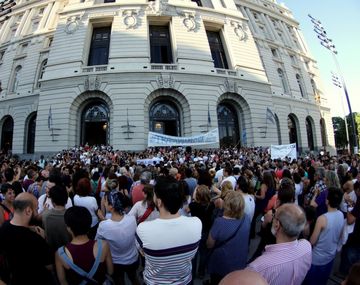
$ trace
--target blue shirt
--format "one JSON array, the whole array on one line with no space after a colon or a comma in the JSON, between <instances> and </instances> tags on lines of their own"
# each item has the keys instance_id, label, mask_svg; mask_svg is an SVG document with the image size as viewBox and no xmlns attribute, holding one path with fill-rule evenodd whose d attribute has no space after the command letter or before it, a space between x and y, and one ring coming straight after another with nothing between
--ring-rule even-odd
<instances>
[{"instance_id":1,"label":"blue shirt","mask_svg":"<svg viewBox=\"0 0 360 285\"><path fill-rule=\"evenodd\" d=\"M210 257L209 264L209 274L217 274L223 276L233 271L243 269L246 267L248 252L248 245L251 220L245 213L241 219L228 219L221 217L216 219L210 231L212 238L216 241L214 250ZM223 241L226 241L238 229L236 235L229 241L219 247L216 246ZM242 224L239 229L238 227L241 222Z\"/></svg>"}]
</instances>

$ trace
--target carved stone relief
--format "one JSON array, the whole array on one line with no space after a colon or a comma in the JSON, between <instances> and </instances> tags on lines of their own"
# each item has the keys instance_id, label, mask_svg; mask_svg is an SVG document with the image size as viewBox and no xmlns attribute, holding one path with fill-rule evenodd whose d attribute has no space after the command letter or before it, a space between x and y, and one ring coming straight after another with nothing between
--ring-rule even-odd
<instances>
[{"instance_id":1,"label":"carved stone relief","mask_svg":"<svg viewBox=\"0 0 360 285\"><path fill-rule=\"evenodd\" d=\"M174 84L175 82L172 75L170 74L160 74L157 79L157 83L159 88L174 88Z\"/></svg>"},{"instance_id":2,"label":"carved stone relief","mask_svg":"<svg viewBox=\"0 0 360 285\"><path fill-rule=\"evenodd\" d=\"M237 81L231 80L230 80L227 78L226 78L223 85L224 85L225 91L227 92L234 93L238 93L239 89L238 91L238 86L236 82Z\"/></svg>"},{"instance_id":3,"label":"carved stone relief","mask_svg":"<svg viewBox=\"0 0 360 285\"><path fill-rule=\"evenodd\" d=\"M101 78L98 76L87 76L84 83L84 90L87 91L99 90L101 86Z\"/></svg>"},{"instance_id":4,"label":"carved stone relief","mask_svg":"<svg viewBox=\"0 0 360 285\"><path fill-rule=\"evenodd\" d=\"M230 23L234 28L234 33L236 34L240 41L246 41L248 37L247 30L247 28L245 24L246 23L242 23L242 24L236 21L231 21Z\"/></svg>"},{"instance_id":5,"label":"carved stone relief","mask_svg":"<svg viewBox=\"0 0 360 285\"><path fill-rule=\"evenodd\" d=\"M79 26L80 22L80 16L72 16L68 18L67 21L65 28L65 32L68 34L72 34L75 33Z\"/></svg>"},{"instance_id":6,"label":"carved stone relief","mask_svg":"<svg viewBox=\"0 0 360 285\"><path fill-rule=\"evenodd\" d=\"M134 9L130 9L128 10L124 10L122 14L124 23L128 30L129 29L135 29L139 24L139 11Z\"/></svg>"}]
</instances>

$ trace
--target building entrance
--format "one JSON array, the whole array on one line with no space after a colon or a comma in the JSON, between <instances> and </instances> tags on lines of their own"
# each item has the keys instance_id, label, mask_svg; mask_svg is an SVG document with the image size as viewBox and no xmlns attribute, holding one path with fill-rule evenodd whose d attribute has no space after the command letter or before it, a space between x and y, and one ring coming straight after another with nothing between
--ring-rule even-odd
<instances>
[{"instance_id":1,"label":"building entrance","mask_svg":"<svg viewBox=\"0 0 360 285\"><path fill-rule=\"evenodd\" d=\"M91 102L84 110L82 116L82 130L81 143L90 145L101 145L101 144L105 145L109 144L109 110L106 104L99 102Z\"/></svg>"},{"instance_id":2,"label":"building entrance","mask_svg":"<svg viewBox=\"0 0 360 285\"><path fill-rule=\"evenodd\" d=\"M170 102L161 101L156 103L151 107L150 112L150 127L151 131L167 135L174 136L180 136L180 118L179 113L175 105Z\"/></svg>"}]
</instances>

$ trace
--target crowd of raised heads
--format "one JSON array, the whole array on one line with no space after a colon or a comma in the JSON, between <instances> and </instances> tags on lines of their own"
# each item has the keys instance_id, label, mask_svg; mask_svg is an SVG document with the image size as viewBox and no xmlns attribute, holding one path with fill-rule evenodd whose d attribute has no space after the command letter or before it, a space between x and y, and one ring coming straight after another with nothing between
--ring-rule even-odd
<instances>
[{"instance_id":1,"label":"crowd of raised heads","mask_svg":"<svg viewBox=\"0 0 360 285\"><path fill-rule=\"evenodd\" d=\"M334 156L324 153L289 159L273 159L267 148L231 148L204 150L188 147L166 148L150 148L140 152L119 151L107 146L90 147L86 145L61 151L53 156L42 156L37 160L22 160L16 156L0 154L1 169L0 224L0 284L61 284L150 284L217 284L326 285L329 279L334 278L343 285L360 285L360 159L358 155ZM334 258L340 258L340 267L334 265Z\"/></svg>"}]
</instances>

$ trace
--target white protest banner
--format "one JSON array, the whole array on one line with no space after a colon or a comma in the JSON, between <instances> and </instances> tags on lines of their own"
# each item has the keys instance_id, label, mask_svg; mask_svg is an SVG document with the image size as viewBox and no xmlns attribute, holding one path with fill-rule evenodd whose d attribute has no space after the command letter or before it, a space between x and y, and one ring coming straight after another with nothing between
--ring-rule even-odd
<instances>
[{"instance_id":1,"label":"white protest banner","mask_svg":"<svg viewBox=\"0 0 360 285\"><path fill-rule=\"evenodd\" d=\"M297 159L296 143L292 143L294 144L278 145L271 145L271 158L274 159L285 159L285 157L291 158L291 160L296 159Z\"/></svg>"},{"instance_id":2,"label":"white protest banner","mask_svg":"<svg viewBox=\"0 0 360 285\"><path fill-rule=\"evenodd\" d=\"M164 159L160 158L151 158L149 159L137 159L137 161L136 161L138 165L141 165L142 164L146 166L151 165L157 164L158 163Z\"/></svg>"},{"instance_id":3,"label":"white protest banner","mask_svg":"<svg viewBox=\"0 0 360 285\"><path fill-rule=\"evenodd\" d=\"M200 135L189 137L178 137L165 135L153 132L149 132L148 139L148 147L163 146L188 146L201 145L214 144L219 142L219 134L217 128L207 133Z\"/></svg>"}]
</instances>

